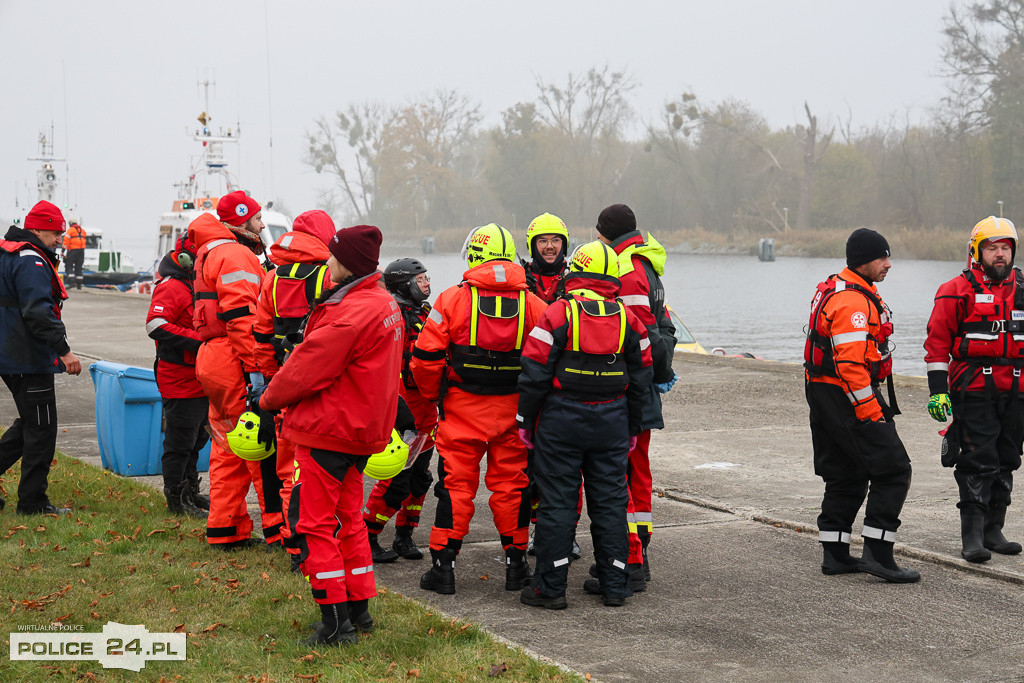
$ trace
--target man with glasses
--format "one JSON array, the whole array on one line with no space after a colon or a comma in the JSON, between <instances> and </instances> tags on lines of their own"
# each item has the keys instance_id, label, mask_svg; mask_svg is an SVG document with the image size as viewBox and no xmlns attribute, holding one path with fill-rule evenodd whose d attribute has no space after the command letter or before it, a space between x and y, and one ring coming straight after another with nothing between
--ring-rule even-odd
<instances>
[{"instance_id":1,"label":"man with glasses","mask_svg":"<svg viewBox=\"0 0 1024 683\"><path fill-rule=\"evenodd\" d=\"M54 506L47 497L48 475L55 450L58 426L56 408L54 375L62 371L75 376L81 373L81 362L71 351L61 317L61 306L68 295L58 275L56 250L65 231L65 221L58 206L41 200L27 214L23 229L12 225L0 245L0 376L13 395L19 416L0 439L0 476L18 460L22 460L17 509L18 514L67 514L71 509ZM0 497L0 510L6 502Z\"/></svg>"}]
</instances>

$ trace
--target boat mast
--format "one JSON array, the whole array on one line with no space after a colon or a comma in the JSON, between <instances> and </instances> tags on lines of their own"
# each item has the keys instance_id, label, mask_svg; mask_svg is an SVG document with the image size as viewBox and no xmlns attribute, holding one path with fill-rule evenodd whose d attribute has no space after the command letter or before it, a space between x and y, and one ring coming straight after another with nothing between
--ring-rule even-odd
<instances>
[{"instance_id":1,"label":"boat mast","mask_svg":"<svg viewBox=\"0 0 1024 683\"><path fill-rule=\"evenodd\" d=\"M218 175L224 179L228 192L238 189L234 176L227 168L228 163L224 155L223 143L238 143L239 131L233 132L231 128L220 130L216 136L212 133L210 125L212 118L209 114L209 89L211 85L215 85L213 81L206 79L198 83L204 90L205 109L197 118L203 127L194 133L193 139L203 144L203 153L190 175L190 181L193 191L197 191L196 180L198 175L204 172L207 176Z\"/></svg>"},{"instance_id":2,"label":"boat mast","mask_svg":"<svg viewBox=\"0 0 1024 683\"><path fill-rule=\"evenodd\" d=\"M49 138L45 132L40 132L39 139L40 152L38 157L29 157L28 161L41 161L41 166L37 173L37 179L38 201L46 201L57 204L56 194L58 182L53 162L65 161L65 158L56 158L53 154L53 126L52 122Z\"/></svg>"}]
</instances>

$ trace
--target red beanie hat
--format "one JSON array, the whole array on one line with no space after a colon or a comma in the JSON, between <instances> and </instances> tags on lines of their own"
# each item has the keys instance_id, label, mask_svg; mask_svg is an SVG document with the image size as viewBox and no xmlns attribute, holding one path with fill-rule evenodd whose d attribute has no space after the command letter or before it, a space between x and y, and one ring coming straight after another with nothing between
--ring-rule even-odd
<instances>
[{"instance_id":1,"label":"red beanie hat","mask_svg":"<svg viewBox=\"0 0 1024 683\"><path fill-rule=\"evenodd\" d=\"M379 260L379 252L382 241L382 234L376 226L364 225L359 225L338 230L328 244L328 249L338 262L358 278L367 275L376 270Z\"/></svg>"},{"instance_id":2,"label":"red beanie hat","mask_svg":"<svg viewBox=\"0 0 1024 683\"><path fill-rule=\"evenodd\" d=\"M218 218L223 222L233 226L240 226L261 211L261 206L243 191L237 190L224 195L219 201L217 207Z\"/></svg>"},{"instance_id":3,"label":"red beanie hat","mask_svg":"<svg viewBox=\"0 0 1024 683\"><path fill-rule=\"evenodd\" d=\"M308 234L318 239L326 245L330 243L336 232L336 228L332 219L324 210L312 210L304 212L295 218L291 230Z\"/></svg>"},{"instance_id":4,"label":"red beanie hat","mask_svg":"<svg viewBox=\"0 0 1024 683\"><path fill-rule=\"evenodd\" d=\"M26 216L23 229L61 232L65 232L65 220L59 208L56 205L44 200L37 203L29 212Z\"/></svg>"}]
</instances>

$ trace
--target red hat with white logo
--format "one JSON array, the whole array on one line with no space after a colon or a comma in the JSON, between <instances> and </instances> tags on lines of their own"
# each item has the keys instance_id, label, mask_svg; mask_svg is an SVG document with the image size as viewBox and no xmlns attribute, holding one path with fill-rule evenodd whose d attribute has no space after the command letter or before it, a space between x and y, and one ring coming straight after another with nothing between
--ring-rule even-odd
<instances>
[{"instance_id":1,"label":"red hat with white logo","mask_svg":"<svg viewBox=\"0 0 1024 683\"><path fill-rule=\"evenodd\" d=\"M233 226L241 226L261 211L261 206L243 191L237 190L224 195L219 201L217 207L218 218L223 222Z\"/></svg>"},{"instance_id":2,"label":"red hat with white logo","mask_svg":"<svg viewBox=\"0 0 1024 683\"><path fill-rule=\"evenodd\" d=\"M26 216L24 224L24 229L29 230L36 230L60 232L65 232L65 220L59 208L56 205L44 200L37 203L29 212Z\"/></svg>"}]
</instances>

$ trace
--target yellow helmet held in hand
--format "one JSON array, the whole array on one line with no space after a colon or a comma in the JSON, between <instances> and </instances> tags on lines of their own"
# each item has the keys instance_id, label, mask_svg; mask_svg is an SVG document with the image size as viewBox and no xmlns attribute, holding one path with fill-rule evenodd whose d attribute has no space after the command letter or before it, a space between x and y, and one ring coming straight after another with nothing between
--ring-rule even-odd
<instances>
[{"instance_id":1,"label":"yellow helmet held in hand","mask_svg":"<svg viewBox=\"0 0 1024 683\"><path fill-rule=\"evenodd\" d=\"M600 241L595 241L578 246L573 253L569 266L571 272L586 272L609 276L618 278L619 272L619 266L618 255L607 245Z\"/></svg>"},{"instance_id":2,"label":"yellow helmet held in hand","mask_svg":"<svg viewBox=\"0 0 1024 683\"><path fill-rule=\"evenodd\" d=\"M563 251L567 250L569 239L569 235L564 221L555 215L548 213L544 213L535 218L530 223L527 231L528 247L528 252L532 259L535 256L534 251L534 239L541 235L553 234L562 237L563 241Z\"/></svg>"},{"instance_id":3,"label":"yellow helmet held in hand","mask_svg":"<svg viewBox=\"0 0 1024 683\"><path fill-rule=\"evenodd\" d=\"M468 267L472 268L494 260L502 260L515 261L516 255L516 249L513 235L506 229L495 222L484 226L475 228L468 236L462 250L462 257L466 260Z\"/></svg>"},{"instance_id":4,"label":"yellow helmet held in hand","mask_svg":"<svg viewBox=\"0 0 1024 683\"><path fill-rule=\"evenodd\" d=\"M976 224L971 233L969 241L969 257L979 263L981 262L980 253L984 242L988 240L999 240L1006 239L1011 241L1013 257L1015 257L1018 239L1014 224L1008 219L989 216Z\"/></svg>"},{"instance_id":5,"label":"yellow helmet held in hand","mask_svg":"<svg viewBox=\"0 0 1024 683\"><path fill-rule=\"evenodd\" d=\"M370 456L363 470L363 474L377 480L388 480L398 475L404 468L408 460L410 449L397 431L393 429L388 444L382 452Z\"/></svg>"},{"instance_id":6,"label":"yellow helmet held in hand","mask_svg":"<svg viewBox=\"0 0 1024 683\"><path fill-rule=\"evenodd\" d=\"M245 461L260 461L265 459L275 452L274 444L266 444L257 441L260 424L260 417L255 413L248 411L241 415L237 424L226 436L228 444L233 453Z\"/></svg>"}]
</instances>

